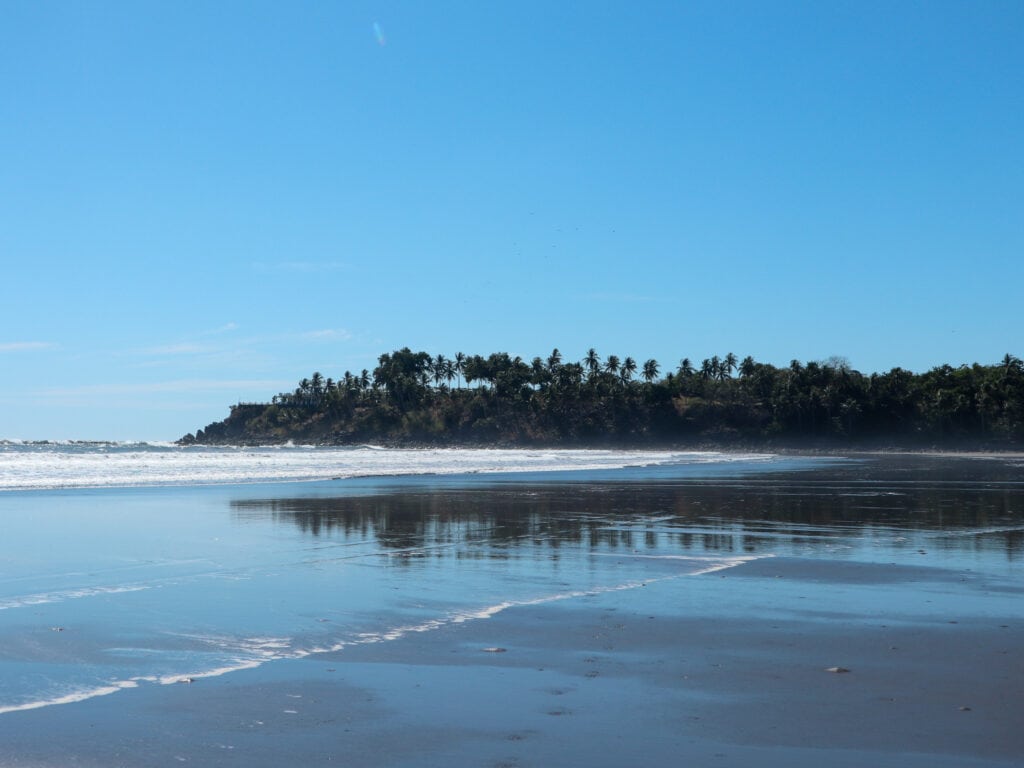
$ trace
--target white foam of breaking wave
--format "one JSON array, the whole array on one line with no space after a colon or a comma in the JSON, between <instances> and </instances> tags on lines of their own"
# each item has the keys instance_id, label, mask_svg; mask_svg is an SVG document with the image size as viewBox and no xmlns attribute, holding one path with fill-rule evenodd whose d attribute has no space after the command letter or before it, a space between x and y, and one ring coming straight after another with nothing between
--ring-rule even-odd
<instances>
[{"instance_id":1,"label":"white foam of breaking wave","mask_svg":"<svg viewBox=\"0 0 1024 768\"><path fill-rule=\"evenodd\" d=\"M649 584L721 571L772 555L721 558L682 557L678 558L707 564L694 570L641 580L633 580L615 585L599 586L516 600L509 600L479 608L453 612L445 616L416 623L397 626L376 632L358 633L352 639L339 640L328 645L295 649L290 638L276 637L237 638L217 635L176 634L236 655L221 666L190 673L137 676L124 680L112 680L103 685L72 692L51 698L9 705L0 705L0 715L57 705L75 703L137 687L143 683L171 685L218 677L234 672L257 668L272 661L300 659L315 655L338 652L349 646L372 644L397 640L412 634L430 632L447 626L488 619L510 608L533 606L635 589Z\"/></svg>"},{"instance_id":2,"label":"white foam of breaking wave","mask_svg":"<svg viewBox=\"0 0 1024 768\"><path fill-rule=\"evenodd\" d=\"M710 563L705 567L692 572L690 575L703 575L729 569L748 562L765 558L775 557L771 554L760 556L742 556L715 563Z\"/></svg>"},{"instance_id":3,"label":"white foam of breaking wave","mask_svg":"<svg viewBox=\"0 0 1024 768\"><path fill-rule=\"evenodd\" d=\"M248 660L239 660L221 667L203 671L186 674L174 674L155 677L136 678L140 680L167 685L181 683L190 683L196 680L218 677L229 673L258 668L271 659L250 659Z\"/></svg>"},{"instance_id":4,"label":"white foam of breaking wave","mask_svg":"<svg viewBox=\"0 0 1024 768\"><path fill-rule=\"evenodd\" d=\"M170 684L192 682L198 679L216 677L231 672L260 667L264 661L252 660L247 662L242 661L217 669L186 675L146 676L137 676L122 680L113 680L107 684L75 691L55 697L8 705L0 705L0 715L16 712L26 711L59 705L77 703L129 689L138 688L140 684L147 683Z\"/></svg>"},{"instance_id":5,"label":"white foam of breaking wave","mask_svg":"<svg viewBox=\"0 0 1024 768\"><path fill-rule=\"evenodd\" d=\"M133 678L128 680L114 681L107 685L76 691L57 697L11 705L0 705L0 715L13 712L26 711L56 705L75 703L102 696L113 694L126 689L138 687L138 680Z\"/></svg>"},{"instance_id":6,"label":"white foam of breaking wave","mask_svg":"<svg viewBox=\"0 0 1024 768\"><path fill-rule=\"evenodd\" d=\"M938 538L961 537L974 537L1004 533L1016 533L1024 531L1024 526L1003 526L999 527L994 527L971 529L968 530L944 531L937 532L933 535Z\"/></svg>"},{"instance_id":7,"label":"white foam of breaking wave","mask_svg":"<svg viewBox=\"0 0 1024 768\"><path fill-rule=\"evenodd\" d=\"M722 464L769 461L775 457L767 454L729 454L713 452L586 450L469 449L383 449L376 447L317 448L301 446L229 449L130 445L117 448L45 445L24 449L0 451L0 490L224 484L305 481L366 477L603 470L645 466Z\"/></svg>"},{"instance_id":8,"label":"white foam of breaking wave","mask_svg":"<svg viewBox=\"0 0 1024 768\"><path fill-rule=\"evenodd\" d=\"M96 596L142 591L151 588L145 585L125 585L123 586L106 586L81 588L40 593L4 598L0 598L0 610L6 610L59 602Z\"/></svg>"},{"instance_id":9,"label":"white foam of breaking wave","mask_svg":"<svg viewBox=\"0 0 1024 768\"><path fill-rule=\"evenodd\" d=\"M699 575L709 572L731 568L756 560L775 557L775 554L745 555L724 558L712 555L707 556L693 555L658 554L610 552L592 552L589 556L602 557L614 557L620 559L627 558L691 562L698 565L703 563L707 565L680 575ZM678 574L671 577L677 578Z\"/></svg>"}]
</instances>

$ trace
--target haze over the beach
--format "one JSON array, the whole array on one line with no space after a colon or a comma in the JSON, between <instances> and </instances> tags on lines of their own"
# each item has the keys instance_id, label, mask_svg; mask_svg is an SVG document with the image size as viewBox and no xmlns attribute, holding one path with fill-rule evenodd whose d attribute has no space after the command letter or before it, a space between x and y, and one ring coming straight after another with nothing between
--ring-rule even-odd
<instances>
[{"instance_id":1,"label":"haze over the beach","mask_svg":"<svg viewBox=\"0 0 1024 768\"><path fill-rule=\"evenodd\" d=\"M1005 353L1024 354L1019 291L1024 282L1024 147L1024 6L1014 2L853 3L512 3L218 3L7 3L0 11L0 179L0 303L0 439L172 439L225 415L231 402L267 399L316 370L333 377L374 367L378 354L405 346L436 353L547 355L554 346L577 361L588 351L660 361L664 374L680 362L732 352L776 365L840 355L862 372L999 360Z\"/></svg>"}]
</instances>

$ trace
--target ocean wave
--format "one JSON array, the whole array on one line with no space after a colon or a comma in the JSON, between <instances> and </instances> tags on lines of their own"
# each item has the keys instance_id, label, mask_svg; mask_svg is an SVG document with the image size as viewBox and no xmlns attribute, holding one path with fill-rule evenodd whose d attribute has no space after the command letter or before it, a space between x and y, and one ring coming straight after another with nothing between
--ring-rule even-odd
<instances>
[{"instance_id":1,"label":"ocean wave","mask_svg":"<svg viewBox=\"0 0 1024 768\"><path fill-rule=\"evenodd\" d=\"M172 685L219 677L233 672L254 669L274 661L297 660L312 656L341 652L347 647L396 641L410 635L434 631L444 627L489 619L508 609L534 606L637 589L651 584L712 573L741 565L765 556L736 556L723 558L705 557L688 557L680 559L692 560L697 567L670 574L644 579L503 601L478 607L453 610L441 616L414 623L402 624L367 632L360 632L322 644L296 646L292 638L272 636L236 637L214 634L168 633L173 636L194 642L205 656L208 652L222 653L225 657L209 668L179 672L133 676L122 680L111 680L48 697L8 704L0 704L0 715L79 702L139 687L143 684ZM125 649L108 649L112 652Z\"/></svg>"},{"instance_id":2,"label":"ocean wave","mask_svg":"<svg viewBox=\"0 0 1024 768\"><path fill-rule=\"evenodd\" d=\"M1008 526L998 526L960 530L950 530L938 532L933 535L937 538L952 538L975 537L1000 534L1024 532L1024 526L1016 525L1010 525Z\"/></svg>"},{"instance_id":3,"label":"ocean wave","mask_svg":"<svg viewBox=\"0 0 1024 768\"><path fill-rule=\"evenodd\" d=\"M776 458L772 454L698 452L600 450L460 449L396 449L373 446L335 448L331 447L287 446L268 448L201 448L149 443L38 443L30 445L9 445L0 451L0 490L16 491L53 489L238 484L278 482L303 482L368 477L610 470L632 467L653 467L675 465L733 465L739 462L762 464Z\"/></svg>"},{"instance_id":4,"label":"ocean wave","mask_svg":"<svg viewBox=\"0 0 1024 768\"><path fill-rule=\"evenodd\" d=\"M141 591L151 588L144 585L127 585L123 586L110 586L88 587L31 594L4 598L0 598L0 611L27 607L97 596Z\"/></svg>"},{"instance_id":5,"label":"ocean wave","mask_svg":"<svg viewBox=\"0 0 1024 768\"><path fill-rule=\"evenodd\" d=\"M86 700L119 692L126 689L138 687L138 680L134 679L119 681L113 681L105 685L82 689L47 699L34 700L16 704L4 705L0 704L0 715L43 708L50 706L82 702Z\"/></svg>"}]
</instances>

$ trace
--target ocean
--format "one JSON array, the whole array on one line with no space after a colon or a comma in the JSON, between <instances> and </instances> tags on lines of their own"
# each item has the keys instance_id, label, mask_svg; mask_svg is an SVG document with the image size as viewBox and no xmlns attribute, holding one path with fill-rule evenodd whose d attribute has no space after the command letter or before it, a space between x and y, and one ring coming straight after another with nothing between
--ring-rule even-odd
<instances>
[{"instance_id":1,"label":"ocean","mask_svg":"<svg viewBox=\"0 0 1024 768\"><path fill-rule=\"evenodd\" d=\"M334 664L359 648L413 642L513 612L548 607L647 604L655 597L694 614L708 613L751 622L780 620L808 606L806 584L764 577L766 563L888 568L884 584L853 578L834 590L835 604L814 606L823 621L837 613L862 621L929 622L947 617L1024 617L1024 468L1011 460L795 456L747 453L550 450L406 450L359 447L214 448L112 443L5 443L0 445L0 721L35 711L69 712L97 698L116 697L128 707L140 691L159 698L159 691L317 660ZM740 590L723 591L718 576L750 574ZM962 589L931 589L954 579L976 588L966 602Z\"/></svg>"},{"instance_id":2,"label":"ocean","mask_svg":"<svg viewBox=\"0 0 1024 768\"><path fill-rule=\"evenodd\" d=\"M182 446L166 443L66 442L0 441L0 490L202 485L308 481L372 477L577 471L663 466L692 468L780 461L771 454L698 452L590 450L417 449L387 449L369 445L354 447L328 447L285 445L267 448Z\"/></svg>"}]
</instances>

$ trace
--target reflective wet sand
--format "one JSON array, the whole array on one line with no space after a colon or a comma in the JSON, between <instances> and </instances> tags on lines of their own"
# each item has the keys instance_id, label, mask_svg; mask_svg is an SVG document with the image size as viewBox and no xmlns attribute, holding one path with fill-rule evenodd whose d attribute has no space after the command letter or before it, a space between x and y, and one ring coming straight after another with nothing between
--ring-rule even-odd
<instances>
[{"instance_id":1,"label":"reflective wet sand","mask_svg":"<svg viewBox=\"0 0 1024 768\"><path fill-rule=\"evenodd\" d=\"M0 764L51 765L434 765L1011 766L1024 757L1019 691L1024 689L1024 471L1019 460L873 456L679 477L663 468L567 475L479 477L147 492L32 497L21 506L51 523L106 504L108 525L132 519L123 543L94 558L93 570L109 576L117 560L143 572L112 584L141 588L0 610L1 653L10 699L28 700L30 678L55 677L66 663L80 688L107 678L138 681L117 693L0 714ZM60 692L41 679L38 699ZM21 530L19 542L46 541ZM124 563L133 540L139 560ZM252 661L222 673L218 664ZM190 547L199 563L179 557Z\"/></svg>"}]
</instances>

